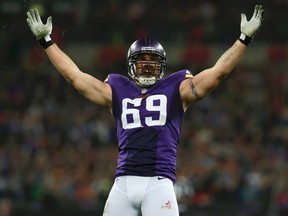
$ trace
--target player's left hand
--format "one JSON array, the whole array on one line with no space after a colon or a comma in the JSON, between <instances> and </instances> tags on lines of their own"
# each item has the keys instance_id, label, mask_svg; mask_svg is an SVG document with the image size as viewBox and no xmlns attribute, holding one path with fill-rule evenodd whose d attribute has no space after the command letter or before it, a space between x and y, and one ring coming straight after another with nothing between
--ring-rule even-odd
<instances>
[{"instance_id":1,"label":"player's left hand","mask_svg":"<svg viewBox=\"0 0 288 216\"><path fill-rule=\"evenodd\" d=\"M52 31L52 16L48 17L46 24L43 24L41 18L37 9L31 9L30 12L27 12L27 16L28 18L26 20L32 32L36 37L38 40L42 38L45 38L47 42L47 36L51 41L50 36L50 35Z\"/></svg>"},{"instance_id":2,"label":"player's left hand","mask_svg":"<svg viewBox=\"0 0 288 216\"><path fill-rule=\"evenodd\" d=\"M262 6L263 5L256 5L254 11L252 18L248 21L247 22L247 18L245 14L241 14L241 33L244 33L245 35L250 37L253 38L253 36L257 33L261 26L263 20L264 10Z\"/></svg>"}]
</instances>

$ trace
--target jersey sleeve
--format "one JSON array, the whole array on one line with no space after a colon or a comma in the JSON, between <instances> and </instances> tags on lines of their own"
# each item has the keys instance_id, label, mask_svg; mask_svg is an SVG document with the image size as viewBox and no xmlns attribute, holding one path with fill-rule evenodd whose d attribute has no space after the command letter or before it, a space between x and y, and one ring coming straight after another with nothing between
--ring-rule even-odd
<instances>
[{"instance_id":1,"label":"jersey sleeve","mask_svg":"<svg viewBox=\"0 0 288 216\"><path fill-rule=\"evenodd\" d=\"M116 81L118 76L119 78L119 75L115 74L109 74L105 80L104 82L109 84L111 87Z\"/></svg>"},{"instance_id":2,"label":"jersey sleeve","mask_svg":"<svg viewBox=\"0 0 288 216\"><path fill-rule=\"evenodd\" d=\"M169 76L170 77L172 78L170 79L176 79L182 81L185 79L192 78L193 76L190 70L184 69L186 70L181 70L174 73Z\"/></svg>"}]
</instances>

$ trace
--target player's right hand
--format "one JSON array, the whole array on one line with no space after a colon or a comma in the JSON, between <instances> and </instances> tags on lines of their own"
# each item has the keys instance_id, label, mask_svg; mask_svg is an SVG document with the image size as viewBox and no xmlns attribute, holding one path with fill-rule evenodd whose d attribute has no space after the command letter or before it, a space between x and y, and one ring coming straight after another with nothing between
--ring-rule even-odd
<instances>
[{"instance_id":1,"label":"player's right hand","mask_svg":"<svg viewBox=\"0 0 288 216\"><path fill-rule=\"evenodd\" d=\"M41 18L37 9L31 9L28 13L27 11L27 16L28 18L26 20L32 32L38 40L42 38L45 38L47 42L50 39L50 35L52 31L52 18L50 15L48 18L46 24L43 24Z\"/></svg>"},{"instance_id":2,"label":"player's right hand","mask_svg":"<svg viewBox=\"0 0 288 216\"><path fill-rule=\"evenodd\" d=\"M247 18L245 14L241 14L241 32L250 37L253 38L253 37L257 32L260 28L262 24L264 11L262 5L256 5L254 11L252 18L248 21L247 22Z\"/></svg>"}]
</instances>

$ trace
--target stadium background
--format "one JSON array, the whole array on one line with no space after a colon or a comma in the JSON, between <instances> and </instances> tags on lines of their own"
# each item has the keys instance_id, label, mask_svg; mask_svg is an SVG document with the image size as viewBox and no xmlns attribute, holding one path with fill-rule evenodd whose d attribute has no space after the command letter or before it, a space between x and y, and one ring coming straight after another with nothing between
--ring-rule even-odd
<instances>
[{"instance_id":1,"label":"stadium background","mask_svg":"<svg viewBox=\"0 0 288 216\"><path fill-rule=\"evenodd\" d=\"M140 37L148 35L157 39L163 44L167 51L168 67L167 74L182 68L190 68L194 74L207 67L211 66L223 51L231 45L239 35L240 13L244 12L251 17L255 3L263 3L265 10L265 20L264 25L249 48L240 64L220 86L206 98L190 108L184 120L181 141L179 146L177 191L181 208L186 209L187 215L216 216L221 215L250 216L279 216L288 215L288 65L287 43L288 33L288 0L253 1L249 0L178 1L168 0L133 0L34 0L0 0L0 190L0 216L68 215L75 216L101 215L103 205L112 184L117 154L114 122L109 112L87 101L66 82L54 69L35 40L26 23L26 11L33 6L37 6L42 13L45 20L49 14L53 16L53 39L68 53L81 69L103 80L110 72L126 74L125 60L128 47L132 42Z\"/></svg>"}]
</instances>

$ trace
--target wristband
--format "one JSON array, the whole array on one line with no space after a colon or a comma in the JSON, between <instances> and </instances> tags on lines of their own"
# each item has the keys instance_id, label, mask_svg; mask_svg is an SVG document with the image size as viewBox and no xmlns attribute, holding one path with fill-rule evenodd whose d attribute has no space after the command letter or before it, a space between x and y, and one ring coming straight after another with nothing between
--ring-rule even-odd
<instances>
[{"instance_id":1,"label":"wristband","mask_svg":"<svg viewBox=\"0 0 288 216\"><path fill-rule=\"evenodd\" d=\"M54 44L54 43L50 37L50 35L46 35L48 36L43 37L38 40L39 44L45 49L46 49L53 44Z\"/></svg>"},{"instance_id":2,"label":"wristband","mask_svg":"<svg viewBox=\"0 0 288 216\"><path fill-rule=\"evenodd\" d=\"M239 41L246 45L246 46L252 41L252 37L250 37L243 33L242 32L239 38Z\"/></svg>"}]
</instances>

